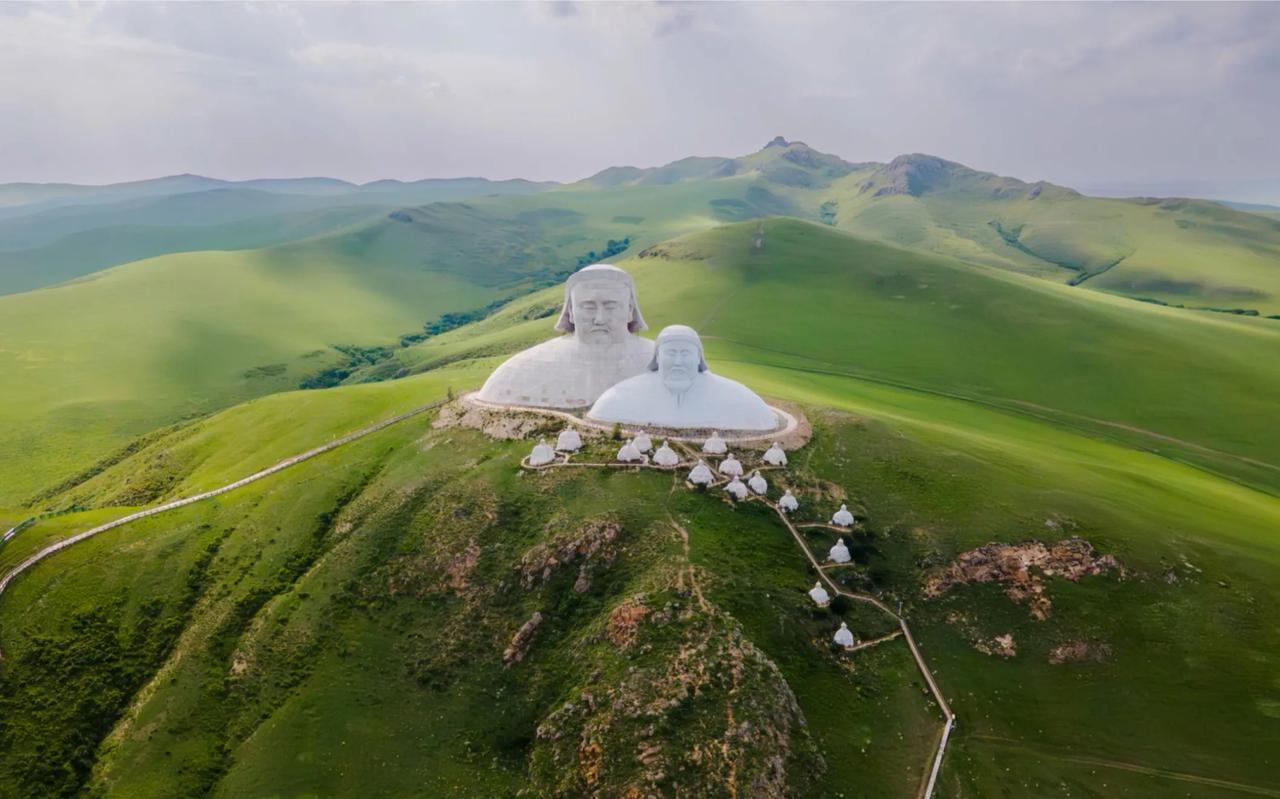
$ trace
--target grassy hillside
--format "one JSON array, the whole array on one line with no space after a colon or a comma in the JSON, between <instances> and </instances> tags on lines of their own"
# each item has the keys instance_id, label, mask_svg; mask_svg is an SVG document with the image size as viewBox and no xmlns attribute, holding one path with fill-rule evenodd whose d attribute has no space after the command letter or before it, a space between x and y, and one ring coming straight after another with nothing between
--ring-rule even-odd
<instances>
[{"instance_id":1,"label":"grassy hillside","mask_svg":"<svg viewBox=\"0 0 1280 799\"><path fill-rule=\"evenodd\" d=\"M1280 327L1266 320L1163 308L875 244L817 225L782 219L719 228L661 245L621 263L638 278L644 311L654 329L673 322L691 323L703 334L714 363L764 363L804 373L854 376L978 401L1161 453L1274 490L1280 490L1280 439L1263 421L1280 392L1280 367L1273 356L1280 343ZM396 354L400 367L416 371L465 357L507 352L553 334L543 314L559 300L552 290L516 303L476 326L418 344Z\"/></svg>"},{"instance_id":2,"label":"grassy hillside","mask_svg":"<svg viewBox=\"0 0 1280 799\"><path fill-rule=\"evenodd\" d=\"M887 164L849 162L779 137L759 152L739 158L689 158L656 168L615 167L577 184L584 188L655 188L693 183L722 184L728 180L752 180L781 210L768 211L825 222L864 237L1066 283L1181 306L1280 316L1280 228L1274 219L1207 201L1182 199L1110 199L1084 196L1069 188L986 173L929 155L903 155Z\"/></svg>"},{"instance_id":3,"label":"grassy hillside","mask_svg":"<svg viewBox=\"0 0 1280 799\"><path fill-rule=\"evenodd\" d=\"M559 282L577 266L608 256L610 248L633 251L686 230L709 228L723 221L712 212L708 198L734 196L754 215L768 212L748 179L723 184L686 184L666 190L622 189L612 192L565 191L546 201L539 195L430 205L398 211L338 233L265 249L177 254L127 264L72 284L0 299L0 377L23 389L0 397L0 489L0 502L14 503L87 468L151 429L266 393L292 388L330 368L342 373L450 314L472 313L540 286Z\"/></svg>"},{"instance_id":4,"label":"grassy hillside","mask_svg":"<svg viewBox=\"0 0 1280 799\"><path fill-rule=\"evenodd\" d=\"M363 794L493 796L529 789L540 795L577 795L589 779L613 792L653 778L635 752L662 744L645 762L668 766L689 795L721 796L727 778L747 784L773 758L792 796L914 796L939 722L899 641L843 657L825 643L841 612L861 638L887 632L882 619L858 609L814 612L803 593L813 580L791 538L762 510L687 491L664 475L590 471L522 476L515 467L529 442L500 443L420 418L213 502L95 538L35 568L0 600L1 785L6 793L73 793L86 783L107 796ZM1038 795L1067 789L1077 796L1222 795L1202 778L1279 791L1266 743L1275 712L1279 500L1171 461L976 403L834 375L725 361L722 370L769 394L804 402L817 429L811 447L794 455L790 477L812 519L842 491L865 519L845 581L903 605L961 722L943 773L943 796ZM273 460L281 440L301 448L484 376L480 366L376 384L273 396L227 411L129 458L80 491L78 501L100 505L163 470L173 478L156 497L178 495ZM1037 622L993 586L968 587L928 601L918 591L921 575L963 550L992 541L1054 540L1079 534L1124 565L1127 576L1048 581L1054 613ZM618 533L586 560L541 574L545 552L609 522ZM672 678L695 680L697 699L636 717L621 704L607 717L592 715L593 702L658 702ZM1050 664L1049 650L1075 639L1106 647L1103 661ZM504 665L503 651L535 610L545 618L522 660ZM1013 633L1018 653L1010 659L980 653L974 644ZM633 634L609 621L638 606L648 609ZM748 738L721 737L729 714L753 724ZM679 756L708 746L721 755L692 764ZM689 532L687 553L672 521Z\"/></svg>"},{"instance_id":5,"label":"grassy hillside","mask_svg":"<svg viewBox=\"0 0 1280 799\"><path fill-rule=\"evenodd\" d=\"M841 179L831 189L835 224L863 236L1091 288L1191 307L1251 310L1263 315L1280 313L1280 228L1274 221L1208 201L1180 199L1109 199L1090 197L1043 182L1033 184L980 172L929 156L912 155Z\"/></svg>"},{"instance_id":6,"label":"grassy hillside","mask_svg":"<svg viewBox=\"0 0 1280 799\"><path fill-rule=\"evenodd\" d=\"M101 187L69 187L85 191L56 201L0 207L0 294L15 293L57 284L113 266L173 252L252 249L336 231L360 221L374 221L401 207L478 197L536 193L550 186L526 181L489 181L481 179L431 180L414 182L384 181L358 186L328 179L258 180L234 183L191 176L190 180L169 180ZM0 198L22 199L15 184L0 185Z\"/></svg>"}]
</instances>

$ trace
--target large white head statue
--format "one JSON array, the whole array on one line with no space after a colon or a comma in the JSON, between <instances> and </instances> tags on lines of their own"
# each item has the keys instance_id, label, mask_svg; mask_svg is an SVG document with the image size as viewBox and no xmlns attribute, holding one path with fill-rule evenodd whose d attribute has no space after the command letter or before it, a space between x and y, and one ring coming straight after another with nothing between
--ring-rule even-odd
<instances>
[{"instance_id":1,"label":"large white head statue","mask_svg":"<svg viewBox=\"0 0 1280 799\"><path fill-rule=\"evenodd\" d=\"M664 386L676 396L683 395L693 385L699 374L708 370L700 338L695 330L685 325L669 325L660 332L655 343L654 356L649 365L648 370L659 372Z\"/></svg>"},{"instance_id":2,"label":"large white head statue","mask_svg":"<svg viewBox=\"0 0 1280 799\"><path fill-rule=\"evenodd\" d=\"M639 309L633 278L623 270L610 264L595 264L586 267L571 275L566 282L564 308L554 328L560 331L572 333L580 343L595 347L604 347L623 343L627 336L648 329Z\"/></svg>"}]
</instances>

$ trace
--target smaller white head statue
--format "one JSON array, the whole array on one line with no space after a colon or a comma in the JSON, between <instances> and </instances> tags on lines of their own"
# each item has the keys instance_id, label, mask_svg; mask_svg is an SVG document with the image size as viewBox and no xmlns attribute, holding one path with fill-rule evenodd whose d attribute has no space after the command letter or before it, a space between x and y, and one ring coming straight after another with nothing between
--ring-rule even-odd
<instances>
[{"instance_id":1,"label":"smaller white head statue","mask_svg":"<svg viewBox=\"0 0 1280 799\"><path fill-rule=\"evenodd\" d=\"M708 370L700 338L695 330L685 325L669 325L660 332L655 343L654 355L648 367L649 371L659 372L664 386L677 397L677 402L693 385L699 374Z\"/></svg>"},{"instance_id":2,"label":"smaller white head statue","mask_svg":"<svg viewBox=\"0 0 1280 799\"><path fill-rule=\"evenodd\" d=\"M606 347L623 343L629 335L648 329L638 305L634 281L628 273L618 267L607 264L594 264L580 270L569 277L565 284L565 298L561 314L555 326L556 330L573 334L580 343L594 347Z\"/></svg>"}]
</instances>

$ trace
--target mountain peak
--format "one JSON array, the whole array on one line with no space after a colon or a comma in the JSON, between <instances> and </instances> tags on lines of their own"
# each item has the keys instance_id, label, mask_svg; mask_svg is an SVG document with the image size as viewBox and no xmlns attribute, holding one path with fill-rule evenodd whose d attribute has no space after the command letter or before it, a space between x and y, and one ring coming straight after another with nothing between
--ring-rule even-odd
<instances>
[{"instance_id":1,"label":"mountain peak","mask_svg":"<svg viewBox=\"0 0 1280 799\"><path fill-rule=\"evenodd\" d=\"M777 136L767 143L763 149L767 149L774 146L786 148L791 145L783 136Z\"/></svg>"}]
</instances>

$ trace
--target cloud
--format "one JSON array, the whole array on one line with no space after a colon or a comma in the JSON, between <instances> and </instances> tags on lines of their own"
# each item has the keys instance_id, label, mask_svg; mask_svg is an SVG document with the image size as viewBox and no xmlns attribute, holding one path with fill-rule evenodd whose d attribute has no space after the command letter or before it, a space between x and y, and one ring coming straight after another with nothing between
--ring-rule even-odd
<instances>
[{"instance_id":1,"label":"cloud","mask_svg":"<svg viewBox=\"0 0 1280 799\"><path fill-rule=\"evenodd\" d=\"M740 154L781 133L855 160L883 160L905 151L931 152L993 171L1071 183L1169 178L1232 179L1280 176L1273 139L1280 115L1280 4L975 4L597 3L399 4L140 3L0 5L0 180L110 181L188 170L228 177L322 173L352 179L468 174L573 179L617 163L654 164L691 154Z\"/></svg>"}]
</instances>

